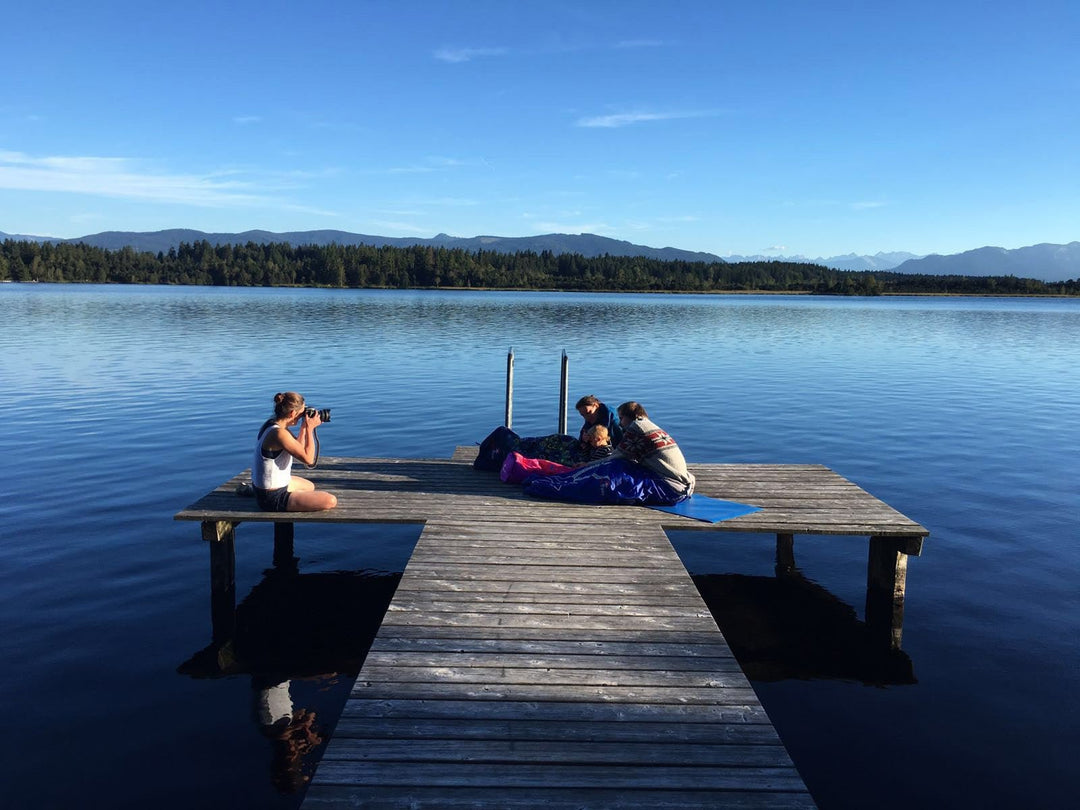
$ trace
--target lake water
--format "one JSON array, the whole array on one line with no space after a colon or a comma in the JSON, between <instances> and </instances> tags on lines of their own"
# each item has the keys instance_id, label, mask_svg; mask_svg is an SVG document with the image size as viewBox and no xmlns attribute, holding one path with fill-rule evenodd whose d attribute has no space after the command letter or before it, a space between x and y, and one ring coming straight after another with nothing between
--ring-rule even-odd
<instances>
[{"instance_id":1,"label":"lake water","mask_svg":"<svg viewBox=\"0 0 1080 810\"><path fill-rule=\"evenodd\" d=\"M456 445L475 443L502 421L506 352L516 351L514 429L531 436L556 429L561 352L570 356L570 401L592 392L611 404L637 398L696 462L824 463L931 530L922 557L910 559L902 654L882 660L859 646L867 544L852 538L796 537L799 577L783 582L773 576L773 540L767 536L695 532L671 534L821 808L1072 807L1079 791L1080 661L1080 301L1060 300L278 290L0 284L0 387L9 417L9 456L0 499L0 606L7 719L3 744L4 807L292 808L339 712L379 617L420 531L414 526L297 526L294 563L274 565L268 527L241 526L237 535L238 643L224 662L211 644L208 555L196 524L172 521L173 514L248 465L252 433L269 412L275 391L294 389L334 416L319 433L327 455L447 457ZM283 701L299 720L286 740L269 727L268 712Z\"/></svg>"}]
</instances>

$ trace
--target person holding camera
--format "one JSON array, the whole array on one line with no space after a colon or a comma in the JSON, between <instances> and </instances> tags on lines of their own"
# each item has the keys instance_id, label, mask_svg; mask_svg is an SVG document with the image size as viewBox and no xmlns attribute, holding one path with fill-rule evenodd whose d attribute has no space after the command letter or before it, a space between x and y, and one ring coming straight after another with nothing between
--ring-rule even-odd
<instances>
[{"instance_id":1,"label":"person holding camera","mask_svg":"<svg viewBox=\"0 0 1080 810\"><path fill-rule=\"evenodd\" d=\"M303 396L295 392L276 393L274 400L274 417L266 421L259 430L252 465L252 484L258 505L263 511L282 512L322 511L337 506L337 497L331 493L317 490L312 482L291 473L294 458L310 466L315 463L317 456L317 442L314 430L324 421L321 412L306 408ZM288 428L300 424L299 435L294 435Z\"/></svg>"}]
</instances>

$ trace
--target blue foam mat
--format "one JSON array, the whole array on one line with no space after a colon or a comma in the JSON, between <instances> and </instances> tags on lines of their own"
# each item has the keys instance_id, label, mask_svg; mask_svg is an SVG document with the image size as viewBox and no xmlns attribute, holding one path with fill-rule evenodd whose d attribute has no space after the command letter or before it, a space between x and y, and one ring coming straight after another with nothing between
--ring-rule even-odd
<instances>
[{"instance_id":1,"label":"blue foam mat","mask_svg":"<svg viewBox=\"0 0 1080 810\"><path fill-rule=\"evenodd\" d=\"M714 523L752 513L760 511L760 507L718 499L699 494L694 494L689 498L671 506L650 506L650 508L706 522Z\"/></svg>"}]
</instances>

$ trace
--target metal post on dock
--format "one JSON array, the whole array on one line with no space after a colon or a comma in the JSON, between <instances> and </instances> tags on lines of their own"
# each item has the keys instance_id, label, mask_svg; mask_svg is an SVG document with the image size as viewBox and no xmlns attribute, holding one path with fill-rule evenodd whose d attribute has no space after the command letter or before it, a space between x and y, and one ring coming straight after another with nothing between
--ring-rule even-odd
<instances>
[{"instance_id":1,"label":"metal post on dock","mask_svg":"<svg viewBox=\"0 0 1080 810\"><path fill-rule=\"evenodd\" d=\"M504 424L507 429L511 429L512 425L513 374L514 356L512 347L508 349L506 379L506 390L505 411Z\"/></svg>"},{"instance_id":2,"label":"metal post on dock","mask_svg":"<svg viewBox=\"0 0 1080 810\"><path fill-rule=\"evenodd\" d=\"M560 396L558 434L567 434L568 381L568 356L563 349L561 361L561 371Z\"/></svg>"}]
</instances>

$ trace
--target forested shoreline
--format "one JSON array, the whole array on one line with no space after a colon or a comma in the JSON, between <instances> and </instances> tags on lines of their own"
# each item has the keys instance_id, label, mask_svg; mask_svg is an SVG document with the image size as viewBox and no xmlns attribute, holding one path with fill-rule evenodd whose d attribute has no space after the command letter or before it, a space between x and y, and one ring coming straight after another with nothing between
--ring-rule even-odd
<instances>
[{"instance_id":1,"label":"forested shoreline","mask_svg":"<svg viewBox=\"0 0 1080 810\"><path fill-rule=\"evenodd\" d=\"M1029 278L919 275L877 271L842 271L820 265L778 261L730 263L685 262L607 255L591 258L575 254L479 251L426 246L398 247L269 244L213 245L204 240L154 254L127 248L114 251L82 244L6 240L0 244L0 281L74 283L164 284L175 285L421 289L478 289L657 292L770 292L850 295L920 294L1005 295L1080 295L1080 279L1049 283Z\"/></svg>"}]
</instances>

